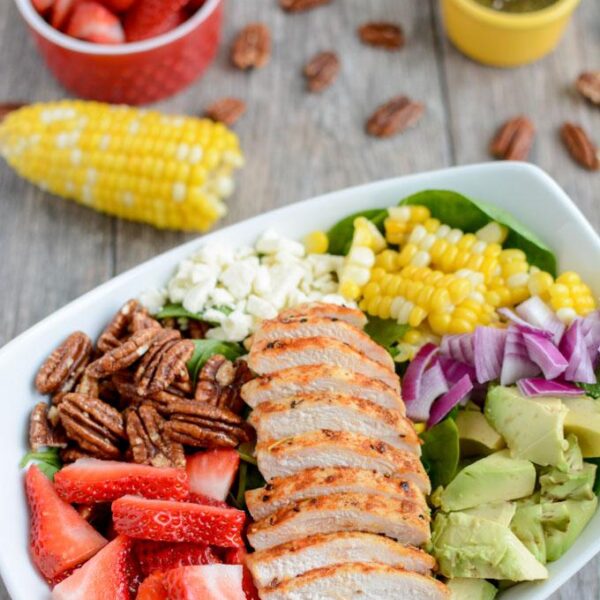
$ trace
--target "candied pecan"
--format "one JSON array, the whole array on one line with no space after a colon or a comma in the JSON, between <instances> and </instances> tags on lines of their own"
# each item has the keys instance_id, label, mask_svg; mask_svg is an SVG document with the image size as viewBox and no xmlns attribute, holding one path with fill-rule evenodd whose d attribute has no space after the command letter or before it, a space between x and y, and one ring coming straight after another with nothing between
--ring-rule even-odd
<instances>
[{"instance_id":1,"label":"candied pecan","mask_svg":"<svg viewBox=\"0 0 600 600\"><path fill-rule=\"evenodd\" d=\"M76 445L69 445L67 448L60 450L60 457L63 464L68 464L76 461L82 458L92 458L96 456L85 451Z\"/></svg>"},{"instance_id":2,"label":"candied pecan","mask_svg":"<svg viewBox=\"0 0 600 600\"><path fill-rule=\"evenodd\" d=\"M424 108L423 104L413 101L407 97L403 96L399 96L380 106L369 119L366 126L367 132L371 135L377 137L389 137L399 133L412 126L420 119L424 112Z\"/></svg>"},{"instance_id":3,"label":"candied pecan","mask_svg":"<svg viewBox=\"0 0 600 600\"><path fill-rule=\"evenodd\" d=\"M245 360L238 359L234 364L221 355L215 355L209 359L200 372L194 396L197 401L206 402L213 405L227 408L233 412L238 413L244 405L240 391L242 386L251 379L252 375Z\"/></svg>"},{"instance_id":4,"label":"candied pecan","mask_svg":"<svg viewBox=\"0 0 600 600\"><path fill-rule=\"evenodd\" d=\"M65 448L67 445L67 440L61 428L54 427L49 420L48 415L49 408L46 402L40 402L34 408L30 416L29 433L29 443L32 450L37 451L43 447L48 447Z\"/></svg>"},{"instance_id":5,"label":"candied pecan","mask_svg":"<svg viewBox=\"0 0 600 600\"><path fill-rule=\"evenodd\" d=\"M103 353L108 352L119 346L126 335L131 321L135 312L142 307L137 300L131 299L125 303L115 315L98 339L97 344L98 349Z\"/></svg>"},{"instance_id":6,"label":"candied pecan","mask_svg":"<svg viewBox=\"0 0 600 600\"><path fill-rule=\"evenodd\" d=\"M181 339L181 335L179 331L172 329L161 329L157 334L144 356L140 361L135 373L134 381L139 385L140 381L145 377L151 378L154 373L163 353ZM146 392L139 392L142 396Z\"/></svg>"},{"instance_id":7,"label":"candied pecan","mask_svg":"<svg viewBox=\"0 0 600 600\"><path fill-rule=\"evenodd\" d=\"M359 36L362 42L369 45L382 48L389 50L400 50L405 44L405 38L403 30L401 26L392 23L384 22L370 22L361 26L358 31Z\"/></svg>"},{"instance_id":8,"label":"candied pecan","mask_svg":"<svg viewBox=\"0 0 600 600\"><path fill-rule=\"evenodd\" d=\"M77 331L72 334L59 346L49 356L38 371L35 381L36 387L40 393L51 394L59 391L66 392L71 390L88 363L92 348L92 342L85 333Z\"/></svg>"},{"instance_id":9,"label":"candied pecan","mask_svg":"<svg viewBox=\"0 0 600 600\"><path fill-rule=\"evenodd\" d=\"M143 329L162 328L161 324L155 319L149 315L147 309L143 308L139 308L134 312L129 325L129 332L134 333Z\"/></svg>"},{"instance_id":10,"label":"candied pecan","mask_svg":"<svg viewBox=\"0 0 600 600\"><path fill-rule=\"evenodd\" d=\"M207 419L213 421L217 421L232 425L242 426L245 420L226 408L213 406L206 403L193 400L177 398L168 402L157 407L162 414L169 416L177 415L190 416Z\"/></svg>"},{"instance_id":11,"label":"candied pecan","mask_svg":"<svg viewBox=\"0 0 600 600\"><path fill-rule=\"evenodd\" d=\"M231 97L226 97L218 100L209 105L205 110L204 115L209 119L223 123L226 125L230 126L237 122L242 117L246 110L246 104L242 99Z\"/></svg>"},{"instance_id":12,"label":"candied pecan","mask_svg":"<svg viewBox=\"0 0 600 600\"><path fill-rule=\"evenodd\" d=\"M600 71L583 72L578 78L576 82L576 88L581 95L593 104L600 105Z\"/></svg>"},{"instance_id":13,"label":"candied pecan","mask_svg":"<svg viewBox=\"0 0 600 600\"><path fill-rule=\"evenodd\" d=\"M137 393L137 385L135 384L133 374L128 371L122 371L112 375L111 380L119 396L120 404L123 408L133 405L137 405L145 401L147 399Z\"/></svg>"},{"instance_id":14,"label":"candied pecan","mask_svg":"<svg viewBox=\"0 0 600 600\"><path fill-rule=\"evenodd\" d=\"M510 119L501 126L494 137L490 145L490 153L495 157L501 159L523 161L527 159L533 144L535 133L535 128L531 120L524 116L520 116Z\"/></svg>"},{"instance_id":15,"label":"candied pecan","mask_svg":"<svg viewBox=\"0 0 600 600\"><path fill-rule=\"evenodd\" d=\"M325 51L314 56L305 66L303 72L307 80L307 86L310 91L315 92L319 92L330 86L338 76L340 68L340 62L336 54L330 51Z\"/></svg>"},{"instance_id":16,"label":"candied pecan","mask_svg":"<svg viewBox=\"0 0 600 600\"><path fill-rule=\"evenodd\" d=\"M233 64L238 68L244 70L252 68L260 68L265 66L269 61L271 53L271 35L267 26L261 23L252 23L243 28L239 33L234 41L231 52L231 59Z\"/></svg>"},{"instance_id":17,"label":"candied pecan","mask_svg":"<svg viewBox=\"0 0 600 600\"><path fill-rule=\"evenodd\" d=\"M129 439L133 461L139 464L146 464L158 467L185 467L185 458L182 445L169 439L164 433L165 420L159 414L154 407L149 404L143 404L136 409L131 409L126 412L126 431Z\"/></svg>"},{"instance_id":18,"label":"candied pecan","mask_svg":"<svg viewBox=\"0 0 600 600\"><path fill-rule=\"evenodd\" d=\"M279 0L280 7L289 12L299 12L308 10L322 6L330 3L333 0Z\"/></svg>"},{"instance_id":19,"label":"candied pecan","mask_svg":"<svg viewBox=\"0 0 600 600\"><path fill-rule=\"evenodd\" d=\"M207 323L200 321L195 320L191 319L193 320L189 320L188 326L185 332L187 337L191 339L204 339L208 330L212 327Z\"/></svg>"},{"instance_id":20,"label":"candied pecan","mask_svg":"<svg viewBox=\"0 0 600 600\"><path fill-rule=\"evenodd\" d=\"M65 395L58 407L59 416L68 438L77 443L80 448L99 458L119 458L121 454L120 447L120 441L126 437L122 415L113 407L99 399L75 393L70 393Z\"/></svg>"},{"instance_id":21,"label":"candied pecan","mask_svg":"<svg viewBox=\"0 0 600 600\"><path fill-rule=\"evenodd\" d=\"M581 127L575 124L567 122L561 127L561 138L572 158L583 167L589 170L597 170L600 166L600 155L596 146Z\"/></svg>"},{"instance_id":22,"label":"candied pecan","mask_svg":"<svg viewBox=\"0 0 600 600\"><path fill-rule=\"evenodd\" d=\"M89 375L89 374L86 370L75 388L75 392L96 398L100 397L100 385L99 380Z\"/></svg>"},{"instance_id":23,"label":"candied pecan","mask_svg":"<svg viewBox=\"0 0 600 600\"><path fill-rule=\"evenodd\" d=\"M220 431L215 430L184 421L172 421L166 422L164 430L171 440L186 446L207 448L214 447L237 447L240 442L236 436Z\"/></svg>"}]
</instances>

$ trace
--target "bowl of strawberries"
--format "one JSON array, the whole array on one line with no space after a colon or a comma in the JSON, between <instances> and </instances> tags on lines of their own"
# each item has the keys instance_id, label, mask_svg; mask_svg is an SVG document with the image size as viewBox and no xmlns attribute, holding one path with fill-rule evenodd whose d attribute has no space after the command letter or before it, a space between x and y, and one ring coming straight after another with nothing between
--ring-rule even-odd
<instances>
[{"instance_id":1,"label":"bowl of strawberries","mask_svg":"<svg viewBox=\"0 0 600 600\"><path fill-rule=\"evenodd\" d=\"M201 75L214 58L220 39L223 0L15 0L48 66L55 76L69 91L82 98L107 102L139 105L157 101L173 95L191 83Z\"/></svg>"}]
</instances>

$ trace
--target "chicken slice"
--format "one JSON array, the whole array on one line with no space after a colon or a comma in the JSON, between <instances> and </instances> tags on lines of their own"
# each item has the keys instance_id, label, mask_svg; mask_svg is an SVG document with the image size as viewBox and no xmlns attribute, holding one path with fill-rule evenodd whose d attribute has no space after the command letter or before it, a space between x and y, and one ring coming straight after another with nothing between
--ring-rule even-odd
<instances>
[{"instance_id":1,"label":"chicken slice","mask_svg":"<svg viewBox=\"0 0 600 600\"><path fill-rule=\"evenodd\" d=\"M360 329L364 328L367 322L367 318L363 312L357 309L333 304L315 302L301 305L282 311L278 316L278 320L283 321L290 321L305 318L315 317L322 318L335 319L346 322Z\"/></svg>"},{"instance_id":2,"label":"chicken slice","mask_svg":"<svg viewBox=\"0 0 600 600\"><path fill-rule=\"evenodd\" d=\"M373 402L385 408L398 410L405 414L405 407L398 392L380 381L338 366L330 365L308 365L281 370L275 373L249 381L243 387L241 393L244 400L253 408L266 401L275 402L284 401L289 397L299 394L312 392L325 393L329 392L346 394Z\"/></svg>"},{"instance_id":3,"label":"chicken slice","mask_svg":"<svg viewBox=\"0 0 600 600\"><path fill-rule=\"evenodd\" d=\"M421 510L412 503L370 494L342 493L300 501L289 507L281 509L272 515L251 525L247 533L250 544L257 550L262 550L311 535L333 533L345 531L357 531L385 535L404 544L421 545L430 539L430 518L428 512Z\"/></svg>"},{"instance_id":4,"label":"chicken slice","mask_svg":"<svg viewBox=\"0 0 600 600\"><path fill-rule=\"evenodd\" d=\"M256 447L256 454L259 470L268 482L275 477L285 477L310 468L349 467L372 470L382 474L412 481L426 494L430 492L430 482L418 457L413 453L397 449L382 441L361 434L321 430L279 441L267 440L260 441Z\"/></svg>"},{"instance_id":5,"label":"chicken slice","mask_svg":"<svg viewBox=\"0 0 600 600\"><path fill-rule=\"evenodd\" d=\"M249 354L248 365L256 373L260 375L270 374L287 368L305 365L317 365L328 364L342 367L381 381L389 386L398 393L400 392L400 380L395 372L375 362L343 342L324 337L307 338L254 343Z\"/></svg>"},{"instance_id":6,"label":"chicken slice","mask_svg":"<svg viewBox=\"0 0 600 600\"><path fill-rule=\"evenodd\" d=\"M277 340L319 337L324 337L338 340L361 352L372 360L391 370L395 369L394 361L388 351L378 344L366 333L345 321L314 317L307 317L302 319L290 320L275 319L262 322L260 329L253 335L253 343L279 341Z\"/></svg>"},{"instance_id":7,"label":"chicken slice","mask_svg":"<svg viewBox=\"0 0 600 600\"><path fill-rule=\"evenodd\" d=\"M249 421L256 430L259 439L277 440L321 429L358 433L382 440L397 448L414 452L418 454L420 450L420 441L411 422L398 411L386 409L367 400L340 394L314 393L301 394L280 402L263 402L251 414Z\"/></svg>"},{"instance_id":8,"label":"chicken slice","mask_svg":"<svg viewBox=\"0 0 600 600\"><path fill-rule=\"evenodd\" d=\"M330 534L319 534L292 541L269 549L256 552L247 556L246 563L258 588L274 587L279 583L296 577L312 570L350 562L378 563L427 575L436 567L434 558L417 548L404 546L384 536L360 532L341 532Z\"/></svg>"},{"instance_id":9,"label":"chicken slice","mask_svg":"<svg viewBox=\"0 0 600 600\"><path fill-rule=\"evenodd\" d=\"M261 600L386 600L392 599L423 600L450 600L450 592L444 584L428 576L380 564L358 562L332 566L314 570L274 586L260 590Z\"/></svg>"}]
</instances>

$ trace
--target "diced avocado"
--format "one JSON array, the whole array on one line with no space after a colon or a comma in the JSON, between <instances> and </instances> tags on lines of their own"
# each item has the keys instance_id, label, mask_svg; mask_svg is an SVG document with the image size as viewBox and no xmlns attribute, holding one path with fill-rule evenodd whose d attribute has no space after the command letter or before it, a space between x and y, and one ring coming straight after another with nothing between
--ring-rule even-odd
<instances>
[{"instance_id":1,"label":"diced avocado","mask_svg":"<svg viewBox=\"0 0 600 600\"><path fill-rule=\"evenodd\" d=\"M526 398L519 393L516 388L497 386L488 393L485 406L485 415L490 423L504 438L512 457L526 459L542 466L557 466L562 467L565 463L565 452L567 445L564 435L564 423L568 410L559 398Z\"/></svg>"},{"instance_id":2,"label":"diced avocado","mask_svg":"<svg viewBox=\"0 0 600 600\"><path fill-rule=\"evenodd\" d=\"M455 419L459 433L461 456L483 456L499 450L503 449L506 445L501 435L492 428L483 414L472 410L459 411Z\"/></svg>"},{"instance_id":3,"label":"diced avocado","mask_svg":"<svg viewBox=\"0 0 600 600\"><path fill-rule=\"evenodd\" d=\"M534 465L525 459L511 458L508 450L503 450L479 460L464 468L445 489L441 496L441 508L447 512L471 508L479 505L511 500L528 496L532 494L535 486L536 474Z\"/></svg>"},{"instance_id":4,"label":"diced avocado","mask_svg":"<svg viewBox=\"0 0 600 600\"><path fill-rule=\"evenodd\" d=\"M546 563L546 548L544 532L542 521L542 507L538 504L524 504L517 507L515 514L510 525L512 531L527 548L537 560L543 564Z\"/></svg>"},{"instance_id":5,"label":"diced avocado","mask_svg":"<svg viewBox=\"0 0 600 600\"><path fill-rule=\"evenodd\" d=\"M433 524L432 543L432 553L438 562L441 574L447 577L458 577L492 579L507 579L513 581L525 581L545 579L549 576L547 570L526 548L510 529L492 521L458 512L448 514L438 513Z\"/></svg>"},{"instance_id":6,"label":"diced avocado","mask_svg":"<svg viewBox=\"0 0 600 600\"><path fill-rule=\"evenodd\" d=\"M600 401L587 397L563 399L563 401L569 412L567 414L565 421L565 432L573 434L578 438L579 444L584 458L600 457Z\"/></svg>"},{"instance_id":7,"label":"diced avocado","mask_svg":"<svg viewBox=\"0 0 600 600\"><path fill-rule=\"evenodd\" d=\"M515 503L509 502L498 502L496 503L484 504L462 511L466 514L493 521L507 527L509 526L515 514L516 508Z\"/></svg>"},{"instance_id":8,"label":"diced avocado","mask_svg":"<svg viewBox=\"0 0 600 600\"><path fill-rule=\"evenodd\" d=\"M496 587L489 582L483 579L478 579L456 578L448 581L447 586L450 591L450 600L492 600L496 597L497 591Z\"/></svg>"},{"instance_id":9,"label":"diced avocado","mask_svg":"<svg viewBox=\"0 0 600 600\"><path fill-rule=\"evenodd\" d=\"M567 500L563 502L554 503L549 506L546 504L542 505L543 512L548 514L564 508L564 512L568 515L569 521L565 529L564 522L557 524L548 518L544 522L544 528L548 561L555 561L569 550L593 516L597 508L598 500L596 496L591 500Z\"/></svg>"}]
</instances>

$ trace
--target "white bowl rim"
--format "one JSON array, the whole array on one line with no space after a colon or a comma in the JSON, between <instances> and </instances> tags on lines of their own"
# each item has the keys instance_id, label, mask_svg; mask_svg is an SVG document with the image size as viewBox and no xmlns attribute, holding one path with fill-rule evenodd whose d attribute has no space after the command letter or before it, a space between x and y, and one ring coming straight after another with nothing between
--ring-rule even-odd
<instances>
[{"instance_id":1,"label":"white bowl rim","mask_svg":"<svg viewBox=\"0 0 600 600\"><path fill-rule=\"evenodd\" d=\"M33 6L31 0L15 0L18 9L27 24L41 36L54 44L71 51L83 54L98 56L126 56L149 51L165 46L185 36L192 31L209 17L224 0L207 0L199 10L184 23L174 29L159 36L138 42L118 44L100 44L82 41L67 35L55 29L40 16Z\"/></svg>"}]
</instances>

